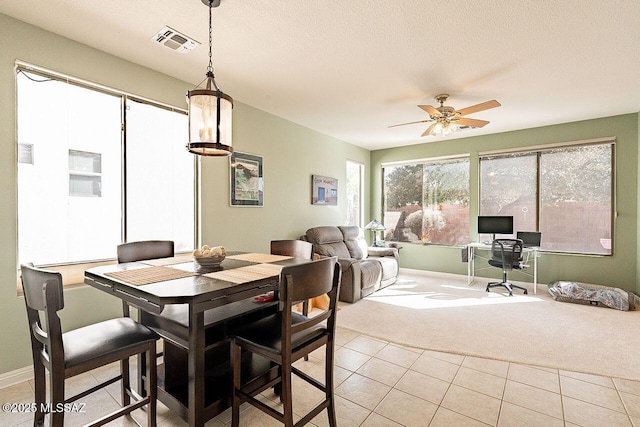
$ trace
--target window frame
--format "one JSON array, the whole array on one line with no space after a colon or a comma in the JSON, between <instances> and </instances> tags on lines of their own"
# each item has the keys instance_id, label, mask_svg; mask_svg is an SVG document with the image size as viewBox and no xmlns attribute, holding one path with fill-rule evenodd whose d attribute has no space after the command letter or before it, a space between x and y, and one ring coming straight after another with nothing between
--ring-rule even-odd
<instances>
[{"instance_id":1,"label":"window frame","mask_svg":"<svg viewBox=\"0 0 640 427\"><path fill-rule=\"evenodd\" d=\"M121 214L121 241L126 242L126 169L124 165L126 158L126 107L129 100L174 112L179 114L188 115L187 110L100 84L68 75L22 61L16 59L14 69L15 95L15 102L18 103L18 77L21 72L27 73L73 85L86 89L121 98L121 128L120 132L121 158L121 175L122 189L120 210ZM117 263L115 258L106 259L39 265L42 267L61 272L63 276L63 287L84 285L82 284L84 270L92 266ZM194 223L193 238L197 247L201 225L200 204L200 191L201 162L198 156L194 156L194 180L193 184L194 198ZM22 294L20 278L20 269L19 264L16 269L18 294ZM18 173L19 153L17 148L15 161L16 173L16 179ZM69 168L68 174L93 176L97 174L89 174L72 172ZM18 132L15 131L15 145L19 148ZM16 124L18 119L16 111Z\"/></svg>"},{"instance_id":2,"label":"window frame","mask_svg":"<svg viewBox=\"0 0 640 427\"><path fill-rule=\"evenodd\" d=\"M364 225L364 207L365 205L364 200L365 178L365 165L361 162L353 160L347 159L346 164L347 171L350 164L358 166L359 174L358 191L359 195L358 200L359 204L358 209L359 214L358 216L358 220L356 225L362 228ZM346 192L347 200L349 196L348 189L348 173L347 173L346 182ZM351 223L346 225L352 225Z\"/></svg>"},{"instance_id":3,"label":"window frame","mask_svg":"<svg viewBox=\"0 0 640 427\"><path fill-rule=\"evenodd\" d=\"M611 210L610 214L611 228L611 248L609 254L568 251L564 251L545 249L539 249L540 252L567 255L594 257L610 257L614 255L615 251L616 220L617 216L617 204L616 179L617 175L616 162L616 137L613 136L609 137L597 138L540 145L521 147L515 149L484 151L478 153L478 188L477 211L479 215L481 204L481 168L480 164L483 158L487 158L523 154L523 155L530 154L536 156L536 229L540 229L541 206L542 200L540 188L541 183L540 168L542 154L556 150L601 145L610 145L611 151L611 186L610 190L611 202Z\"/></svg>"}]
</instances>

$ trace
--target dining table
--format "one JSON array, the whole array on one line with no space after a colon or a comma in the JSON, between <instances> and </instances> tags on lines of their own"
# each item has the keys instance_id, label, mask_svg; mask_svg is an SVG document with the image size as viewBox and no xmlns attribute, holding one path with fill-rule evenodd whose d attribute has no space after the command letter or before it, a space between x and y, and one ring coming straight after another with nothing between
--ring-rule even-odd
<instances>
[{"instance_id":1,"label":"dining table","mask_svg":"<svg viewBox=\"0 0 640 427\"><path fill-rule=\"evenodd\" d=\"M158 399L170 409L177 412L191 427L200 426L230 406L231 381L229 363L229 336L232 328L277 311L277 294L280 272L283 267L309 263L307 259L253 252L228 251L226 257L218 266L199 265L191 254L179 254L172 257L94 267L85 271L83 282L101 291L106 292L138 309L138 320L158 332L163 338L163 361L158 367ZM250 379L270 370L276 370L266 361L262 366L258 363L253 364L251 370L242 374ZM139 366L138 373L141 392L144 393L143 369Z\"/></svg>"}]
</instances>

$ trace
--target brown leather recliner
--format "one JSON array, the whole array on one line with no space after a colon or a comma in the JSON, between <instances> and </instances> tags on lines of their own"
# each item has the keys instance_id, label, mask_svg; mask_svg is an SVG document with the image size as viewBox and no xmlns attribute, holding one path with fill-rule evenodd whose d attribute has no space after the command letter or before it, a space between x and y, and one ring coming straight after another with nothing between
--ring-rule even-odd
<instances>
[{"instance_id":1,"label":"brown leather recliner","mask_svg":"<svg viewBox=\"0 0 640 427\"><path fill-rule=\"evenodd\" d=\"M368 247L366 240L362 236L361 229L356 226L321 226L308 229L303 238L313 244L313 253L322 256L337 256L342 270L342 279L339 300L347 302L355 302L383 287L393 284L397 280L399 259L397 248L380 248Z\"/></svg>"}]
</instances>

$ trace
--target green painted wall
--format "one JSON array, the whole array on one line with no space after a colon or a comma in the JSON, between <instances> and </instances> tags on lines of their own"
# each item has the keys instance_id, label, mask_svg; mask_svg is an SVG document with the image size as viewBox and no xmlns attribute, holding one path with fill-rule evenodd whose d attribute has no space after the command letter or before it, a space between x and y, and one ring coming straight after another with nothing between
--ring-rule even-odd
<instances>
[{"instance_id":1,"label":"green painted wall","mask_svg":"<svg viewBox=\"0 0 640 427\"><path fill-rule=\"evenodd\" d=\"M345 164L347 159L362 162L369 170L369 152L237 102L234 113L234 145L236 150L264 156L265 204L264 208L229 208L229 163L227 158L202 158L202 241L243 250L268 250L268 241L273 238L295 238L311 226L343 223L346 216L345 195ZM184 94L194 86L0 14L0 37L3 41L0 58L0 180L3 184L0 188L0 242L0 375L30 365L28 331L23 298L17 296L16 287L17 246L16 233L16 193L15 78L14 67L16 59L127 92L182 108L186 108ZM66 330L120 315L121 306L115 299L89 287L83 286L65 291L66 308L60 312ZM311 206L311 174L332 176L339 179L339 205L335 207ZM364 216L368 216L369 200L365 198L367 209ZM56 242L41 242L52 245Z\"/></svg>"},{"instance_id":2,"label":"green painted wall","mask_svg":"<svg viewBox=\"0 0 640 427\"><path fill-rule=\"evenodd\" d=\"M264 194L264 207L230 207L229 194L229 173L228 160L219 158L203 158L202 183L202 242L211 245L223 245L228 248L256 251L268 251L270 239L297 238L310 227L322 225L340 225L345 223L346 215L345 195L346 163L347 159L365 164L365 183L369 178L369 151L342 142L258 110L243 105L235 106L234 121L242 121L242 125L234 126L234 150L263 156ZM338 178L338 206L320 206L311 204L311 177L314 174ZM368 218L368 209L363 213ZM369 195L365 190L365 201Z\"/></svg>"},{"instance_id":3,"label":"green painted wall","mask_svg":"<svg viewBox=\"0 0 640 427\"><path fill-rule=\"evenodd\" d=\"M638 245L638 141L640 123L638 114L625 115L476 137L471 137L375 151L371 155L372 180L371 215L379 217L382 207L382 189L381 163L469 153L471 168L470 196L471 216L475 219L478 209L478 152L549 144L614 136L616 137L616 167L617 217L615 222L614 255L608 257L544 254L539 259L539 283L547 283L557 280L573 280L618 287L633 291L639 290L636 269L640 249ZM404 244L401 253L401 267L462 274L467 272L467 264L460 262L460 248ZM514 280L531 281L529 277L515 271L511 276ZM471 221L471 236L476 236L476 225ZM486 271L481 274L496 278L491 271Z\"/></svg>"}]
</instances>

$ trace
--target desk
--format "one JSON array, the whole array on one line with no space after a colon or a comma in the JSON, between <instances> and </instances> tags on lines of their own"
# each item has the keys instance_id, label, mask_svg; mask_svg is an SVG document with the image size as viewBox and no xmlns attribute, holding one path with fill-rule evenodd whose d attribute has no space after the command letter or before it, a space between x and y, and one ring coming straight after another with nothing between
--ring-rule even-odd
<instances>
[{"instance_id":1,"label":"desk","mask_svg":"<svg viewBox=\"0 0 640 427\"><path fill-rule=\"evenodd\" d=\"M491 244L472 242L467 245L468 275L468 285L472 284L475 278L475 250L483 250L490 251L492 246ZM539 248L535 247L523 248L523 257L527 254L533 257L533 278L534 294L537 294L537 276ZM524 261L527 261L526 257Z\"/></svg>"},{"instance_id":2,"label":"desk","mask_svg":"<svg viewBox=\"0 0 640 427\"><path fill-rule=\"evenodd\" d=\"M304 264L310 260L276 255L230 252L219 267L200 268L190 255L97 267L85 270L85 284L115 296L140 309L141 321L153 327L165 340L164 366L158 373L158 399L188 422L189 426L203 426L206 421L229 406L228 338L226 334L230 321L238 321L243 316L259 315L258 310L276 309L276 302L260 304L253 301L253 296L277 289L280 269L284 266Z\"/></svg>"}]
</instances>

